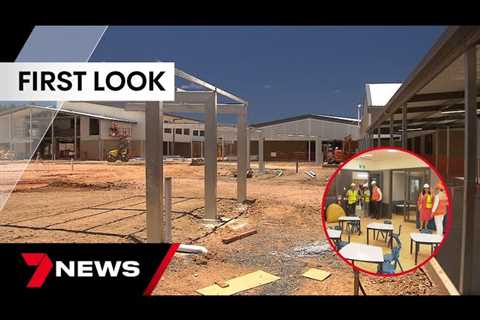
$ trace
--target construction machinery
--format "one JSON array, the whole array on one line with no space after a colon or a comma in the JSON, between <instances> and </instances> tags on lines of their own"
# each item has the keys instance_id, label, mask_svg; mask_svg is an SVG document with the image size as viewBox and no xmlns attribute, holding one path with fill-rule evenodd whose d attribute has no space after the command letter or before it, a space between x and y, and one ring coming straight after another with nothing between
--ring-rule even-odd
<instances>
[{"instance_id":1,"label":"construction machinery","mask_svg":"<svg viewBox=\"0 0 480 320\"><path fill-rule=\"evenodd\" d=\"M129 162L129 143L128 139L129 135L118 128L118 124L114 122L111 129L111 136L118 137L120 138L118 147L113 149L108 152L107 157L107 162L115 162L119 160L123 162Z\"/></svg>"}]
</instances>

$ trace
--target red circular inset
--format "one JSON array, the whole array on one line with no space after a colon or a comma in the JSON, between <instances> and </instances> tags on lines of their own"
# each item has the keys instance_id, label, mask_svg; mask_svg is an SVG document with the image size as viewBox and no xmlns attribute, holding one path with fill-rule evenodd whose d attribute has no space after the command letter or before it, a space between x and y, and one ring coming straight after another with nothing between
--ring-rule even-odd
<instances>
[{"instance_id":1,"label":"red circular inset","mask_svg":"<svg viewBox=\"0 0 480 320\"><path fill-rule=\"evenodd\" d=\"M324 190L324 193L322 198L321 211L322 225L324 233L331 247L341 259L357 271L376 276L387 277L392 277L404 275L413 272L427 263L436 255L447 238L451 228L452 220L451 209L452 211L451 195L444 178L439 172L437 168L426 159L421 156L403 148L399 147L387 146L389 147L371 147L355 154L343 162L339 166L330 177ZM409 269L401 272L396 272L392 274L388 274L373 272L360 268L344 257L340 254L335 245L328 235L326 217L326 205L327 195L335 179L343 168L351 161L364 154L374 151L379 151L382 150L397 150L408 154L423 162L433 171L445 188L448 204L446 217L447 217L446 227L444 231L443 239L436 247L432 254L428 258Z\"/></svg>"}]
</instances>

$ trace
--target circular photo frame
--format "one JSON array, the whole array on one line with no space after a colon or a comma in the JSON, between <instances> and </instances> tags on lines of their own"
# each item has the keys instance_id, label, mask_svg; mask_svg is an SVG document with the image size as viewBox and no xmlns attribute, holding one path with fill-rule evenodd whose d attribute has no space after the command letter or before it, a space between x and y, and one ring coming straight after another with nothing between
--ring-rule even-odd
<instances>
[{"instance_id":1,"label":"circular photo frame","mask_svg":"<svg viewBox=\"0 0 480 320\"><path fill-rule=\"evenodd\" d=\"M323 231L329 243L338 256L353 268L357 280L359 272L376 276L387 277L400 276L414 271L421 267L437 254L447 237L451 227L451 196L444 179L436 168L426 159L408 150L398 147L378 147L367 149L354 155L340 165L329 179L323 195L321 209Z\"/></svg>"}]
</instances>

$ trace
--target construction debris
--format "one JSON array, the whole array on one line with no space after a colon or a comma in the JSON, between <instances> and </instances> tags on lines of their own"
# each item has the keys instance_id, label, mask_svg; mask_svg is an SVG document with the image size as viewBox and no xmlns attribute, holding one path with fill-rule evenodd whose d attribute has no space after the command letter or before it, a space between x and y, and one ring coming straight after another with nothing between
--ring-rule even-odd
<instances>
[{"instance_id":1,"label":"construction debris","mask_svg":"<svg viewBox=\"0 0 480 320\"><path fill-rule=\"evenodd\" d=\"M326 252L331 251L331 248L329 244L324 241L318 241L308 245L299 247L295 247L293 250L297 256L315 256L320 255Z\"/></svg>"},{"instance_id":2,"label":"construction debris","mask_svg":"<svg viewBox=\"0 0 480 320\"><path fill-rule=\"evenodd\" d=\"M233 242L244 238L257 233L257 231L258 230L254 229L232 236L233 237L223 238L222 241L224 244L228 244Z\"/></svg>"},{"instance_id":3,"label":"construction debris","mask_svg":"<svg viewBox=\"0 0 480 320\"><path fill-rule=\"evenodd\" d=\"M204 254L206 255L208 252L208 250L204 247L196 245L180 244L180 245L177 250L178 252L185 253Z\"/></svg>"},{"instance_id":4,"label":"construction debris","mask_svg":"<svg viewBox=\"0 0 480 320\"><path fill-rule=\"evenodd\" d=\"M316 173L313 171L305 171L304 173L310 178L314 178L316 177Z\"/></svg>"},{"instance_id":5,"label":"construction debris","mask_svg":"<svg viewBox=\"0 0 480 320\"><path fill-rule=\"evenodd\" d=\"M326 271L314 268L312 268L308 270L302 275L305 277L320 281L322 281L329 277L331 274L331 273Z\"/></svg>"},{"instance_id":6,"label":"construction debris","mask_svg":"<svg viewBox=\"0 0 480 320\"><path fill-rule=\"evenodd\" d=\"M231 295L263 285L279 280L280 278L274 275L268 273L261 270L259 270L252 273L229 280L225 282L228 286L224 287L219 286L217 283L211 286L195 291L203 295Z\"/></svg>"},{"instance_id":7,"label":"construction debris","mask_svg":"<svg viewBox=\"0 0 480 320\"><path fill-rule=\"evenodd\" d=\"M192 158L191 163L190 165L195 166L200 166L205 165L205 161L204 158Z\"/></svg>"}]
</instances>

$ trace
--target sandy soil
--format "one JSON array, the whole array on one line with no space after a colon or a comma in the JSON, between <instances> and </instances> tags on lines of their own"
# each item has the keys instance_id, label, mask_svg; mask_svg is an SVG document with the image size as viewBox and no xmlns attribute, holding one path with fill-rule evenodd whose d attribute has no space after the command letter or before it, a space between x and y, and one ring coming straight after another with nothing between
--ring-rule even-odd
<instances>
[{"instance_id":1,"label":"sandy soil","mask_svg":"<svg viewBox=\"0 0 480 320\"><path fill-rule=\"evenodd\" d=\"M350 269L331 250L319 255L306 257L299 255L295 248L311 245L325 240L321 225L320 206L326 180L335 168L322 168L301 163L300 174L295 174L295 163L269 163L265 174L256 174L248 182L248 202L242 205L236 201L236 181L233 175L236 166L232 163L220 163L218 170L218 211L223 223L215 229L202 223L203 211L203 166L191 166L187 163L173 163L164 165L165 175L173 177L173 238L175 242L199 244L209 249L207 257L177 253L153 294L196 294L195 290L260 269L281 277L278 281L239 294L283 295L287 294L310 295L353 294L353 276ZM145 241L145 170L143 164L74 163L73 172L70 164L46 162L29 165L0 215L0 242L132 242ZM362 276L362 282L368 294L445 294L421 271L394 279L383 279L371 276ZM300 275L313 266L333 273L330 277L322 282L305 278ZM259 233L226 245L221 242L222 237L254 228ZM312 169L318 174L316 179L310 179L302 172ZM284 174L278 178L275 169L282 169ZM0 164L0 174L9 174L4 169Z\"/></svg>"}]
</instances>

